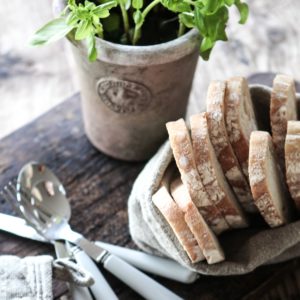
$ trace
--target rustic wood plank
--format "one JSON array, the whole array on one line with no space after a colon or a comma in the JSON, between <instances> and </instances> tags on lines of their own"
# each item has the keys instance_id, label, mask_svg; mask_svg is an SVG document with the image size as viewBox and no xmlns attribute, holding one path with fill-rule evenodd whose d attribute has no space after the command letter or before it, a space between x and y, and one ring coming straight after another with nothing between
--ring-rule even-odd
<instances>
[{"instance_id":1,"label":"rustic wood plank","mask_svg":"<svg viewBox=\"0 0 300 300\"><path fill-rule=\"evenodd\" d=\"M118 245L135 248L129 236L127 220L127 200L134 180L144 164L140 163L130 163L114 160L95 150L87 140L84 134L80 113L79 94L71 98L34 122L0 141L0 187L16 176L23 164L31 160L41 161L49 165L59 176L66 187L72 206L72 216L71 223L73 227L91 239L107 241ZM281 281L289 276L296 276L294 270L300 270L300 263L298 259L288 263L260 268L249 275L216 278L203 276L196 282L190 285L179 284L168 280L157 277L154 278L186 299L243 299L255 299L256 295L264 296L268 290L272 290L272 295L282 293ZM52 246L30 241L0 232L0 254L9 254L22 256L44 254L54 254ZM112 276L103 271L113 288L121 299L139 299L141 298ZM54 282L54 292L56 298L68 291L63 283ZM11 213L11 208L1 200L0 207L1 212ZM300 290L297 281L292 281L296 295L300 296Z\"/></svg>"}]
</instances>

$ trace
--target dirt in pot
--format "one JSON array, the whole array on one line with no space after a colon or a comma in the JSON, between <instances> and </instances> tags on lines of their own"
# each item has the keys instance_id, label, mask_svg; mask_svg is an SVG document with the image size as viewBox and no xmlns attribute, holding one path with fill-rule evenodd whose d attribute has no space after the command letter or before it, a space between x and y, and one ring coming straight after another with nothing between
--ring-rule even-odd
<instances>
[{"instance_id":1,"label":"dirt in pot","mask_svg":"<svg viewBox=\"0 0 300 300\"><path fill-rule=\"evenodd\" d=\"M177 38L179 27L178 15L166 9L160 4L159 4L148 14L144 24L143 23L142 35L137 44L138 45L153 45L162 43L170 41ZM131 45L126 36L124 32L122 15L119 7L111 9L109 18L102 19L104 30L104 39L114 43ZM99 6L100 1L94 0L89 0ZM133 20L129 20L131 28L134 28L134 24ZM144 7L145 7L152 1L150 0L146 0ZM78 3L82 3L85 1L83 0L78 1ZM132 16L132 13L128 14Z\"/></svg>"}]
</instances>

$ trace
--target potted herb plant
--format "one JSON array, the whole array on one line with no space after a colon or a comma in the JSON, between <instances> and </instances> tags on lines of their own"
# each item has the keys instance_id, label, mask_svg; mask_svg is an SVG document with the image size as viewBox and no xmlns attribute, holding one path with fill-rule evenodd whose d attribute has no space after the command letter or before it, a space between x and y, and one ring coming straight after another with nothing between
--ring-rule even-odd
<instances>
[{"instance_id":1,"label":"potted herb plant","mask_svg":"<svg viewBox=\"0 0 300 300\"><path fill-rule=\"evenodd\" d=\"M79 81L81 85L82 104L85 128L88 138L100 150L114 157L127 160L143 160L149 158L166 138L165 122L184 117L199 52L206 61L217 40L228 40L225 30L229 15L229 7L236 6L240 13L240 23L245 23L248 15L248 6L240 0L92 0L88 1L74 0L54 0L55 7L61 7L60 15L37 31L32 40L32 45L44 45L66 36L71 43L78 67Z\"/></svg>"}]
</instances>

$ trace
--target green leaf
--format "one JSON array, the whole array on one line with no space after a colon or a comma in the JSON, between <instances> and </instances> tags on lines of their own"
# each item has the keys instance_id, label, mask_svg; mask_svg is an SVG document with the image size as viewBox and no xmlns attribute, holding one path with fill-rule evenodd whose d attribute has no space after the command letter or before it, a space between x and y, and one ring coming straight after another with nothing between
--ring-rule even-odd
<instances>
[{"instance_id":1,"label":"green leaf","mask_svg":"<svg viewBox=\"0 0 300 300\"><path fill-rule=\"evenodd\" d=\"M61 17L51 21L38 30L34 35L30 43L35 46L38 45L44 45L58 40L62 38L68 34L74 27L67 24L66 23L66 19Z\"/></svg>"},{"instance_id":2,"label":"green leaf","mask_svg":"<svg viewBox=\"0 0 300 300\"><path fill-rule=\"evenodd\" d=\"M118 5L118 2L116 1L110 1L103 3L96 7L92 10L92 13L97 14L101 12L103 10L109 10Z\"/></svg>"},{"instance_id":3,"label":"green leaf","mask_svg":"<svg viewBox=\"0 0 300 300\"><path fill-rule=\"evenodd\" d=\"M77 23L81 20L78 17L76 13L72 12L70 12L66 19L66 23L71 26L73 26L77 25Z\"/></svg>"},{"instance_id":4,"label":"green leaf","mask_svg":"<svg viewBox=\"0 0 300 300\"><path fill-rule=\"evenodd\" d=\"M137 27L137 29L141 28L144 22L144 18L142 12L140 10L136 10L133 15L133 18L135 23Z\"/></svg>"},{"instance_id":5,"label":"green leaf","mask_svg":"<svg viewBox=\"0 0 300 300\"><path fill-rule=\"evenodd\" d=\"M235 2L235 0L225 0L225 4L229 6L232 6Z\"/></svg>"},{"instance_id":6,"label":"green leaf","mask_svg":"<svg viewBox=\"0 0 300 300\"><path fill-rule=\"evenodd\" d=\"M144 6L143 0L132 0L132 5L134 9L139 10L143 7L143 4Z\"/></svg>"},{"instance_id":7,"label":"green leaf","mask_svg":"<svg viewBox=\"0 0 300 300\"><path fill-rule=\"evenodd\" d=\"M107 9L100 9L102 10L98 10L97 12L94 12L95 16L97 16L99 18L107 18L110 14L109 10Z\"/></svg>"},{"instance_id":8,"label":"green leaf","mask_svg":"<svg viewBox=\"0 0 300 300\"><path fill-rule=\"evenodd\" d=\"M202 2L204 5L202 9L201 9L203 13L208 14L215 14L216 11L223 5L222 1L218 0L202 0Z\"/></svg>"},{"instance_id":9,"label":"green leaf","mask_svg":"<svg viewBox=\"0 0 300 300\"><path fill-rule=\"evenodd\" d=\"M200 53L202 57L204 60L208 60L210 56L212 50L215 44L215 42L210 39L205 37L202 41L201 44L200 49Z\"/></svg>"},{"instance_id":10,"label":"green leaf","mask_svg":"<svg viewBox=\"0 0 300 300\"><path fill-rule=\"evenodd\" d=\"M213 15L206 15L205 18L205 24L207 25L208 31L208 35L211 39L215 41L220 40L227 40L227 37L225 31L229 15L228 14L228 8L224 6L223 6Z\"/></svg>"},{"instance_id":11,"label":"green leaf","mask_svg":"<svg viewBox=\"0 0 300 300\"><path fill-rule=\"evenodd\" d=\"M84 2L84 7L88 10L93 10L96 6L94 3L87 0Z\"/></svg>"},{"instance_id":12,"label":"green leaf","mask_svg":"<svg viewBox=\"0 0 300 300\"><path fill-rule=\"evenodd\" d=\"M94 30L93 31L93 27L90 21L88 20L83 20L82 22L81 20L77 28L75 35L75 39L78 40L82 40L86 38L92 34Z\"/></svg>"},{"instance_id":13,"label":"green leaf","mask_svg":"<svg viewBox=\"0 0 300 300\"><path fill-rule=\"evenodd\" d=\"M184 2L183 0L161 0L161 4L167 8L168 9L174 12L187 12L191 11L191 8L189 4Z\"/></svg>"},{"instance_id":14,"label":"green leaf","mask_svg":"<svg viewBox=\"0 0 300 300\"><path fill-rule=\"evenodd\" d=\"M199 8L195 8L195 24L197 28L201 34L201 35L206 36L208 33L208 29L204 21L205 20L205 16L204 16Z\"/></svg>"},{"instance_id":15,"label":"green leaf","mask_svg":"<svg viewBox=\"0 0 300 300\"><path fill-rule=\"evenodd\" d=\"M235 3L239 11L240 15L240 19L239 23L241 24L245 24L248 18L249 12L249 8L247 4L246 3L242 3L240 0L236 0L236 2Z\"/></svg>"},{"instance_id":16,"label":"green leaf","mask_svg":"<svg viewBox=\"0 0 300 300\"><path fill-rule=\"evenodd\" d=\"M88 56L89 61L92 62L96 60L97 58L96 40L95 36L92 34L88 36L87 40Z\"/></svg>"},{"instance_id":17,"label":"green leaf","mask_svg":"<svg viewBox=\"0 0 300 300\"><path fill-rule=\"evenodd\" d=\"M68 0L68 6L73 6L73 7L77 6L76 1L77 0Z\"/></svg>"},{"instance_id":18,"label":"green leaf","mask_svg":"<svg viewBox=\"0 0 300 300\"><path fill-rule=\"evenodd\" d=\"M194 14L192 13L181 13L180 15L179 13L179 18L180 22L186 26L187 28L191 28L195 27L195 25Z\"/></svg>"}]
</instances>

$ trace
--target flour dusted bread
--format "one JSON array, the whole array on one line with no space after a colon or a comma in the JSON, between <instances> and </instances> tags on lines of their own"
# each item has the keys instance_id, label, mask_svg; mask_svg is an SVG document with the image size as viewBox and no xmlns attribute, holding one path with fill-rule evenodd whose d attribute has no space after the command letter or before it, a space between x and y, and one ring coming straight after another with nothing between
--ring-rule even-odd
<instances>
[{"instance_id":1,"label":"flour dusted bread","mask_svg":"<svg viewBox=\"0 0 300 300\"><path fill-rule=\"evenodd\" d=\"M249 145L251 132L257 130L257 123L255 117L254 110L247 81L242 77L233 77L226 82L225 105L225 115L226 127L230 142L245 176L248 180L248 167Z\"/></svg>"},{"instance_id":2,"label":"flour dusted bread","mask_svg":"<svg viewBox=\"0 0 300 300\"><path fill-rule=\"evenodd\" d=\"M204 258L202 251L198 243L193 234L189 228L185 220L184 214L181 210L173 200L169 192L169 186L172 175L172 168L169 168L166 172L162 180L161 186L157 192L152 196L152 200L155 205L164 217L172 229L175 235L190 259L194 263L203 260Z\"/></svg>"},{"instance_id":3,"label":"flour dusted bread","mask_svg":"<svg viewBox=\"0 0 300 300\"><path fill-rule=\"evenodd\" d=\"M190 196L205 220L215 233L220 233L229 228L229 227L222 214L215 206L210 199L204 187L200 176L197 170L190 135L185 123L183 119L180 119L175 122L170 122L166 124L167 130L168 130L170 143L177 166L181 175L182 182L186 186Z\"/></svg>"},{"instance_id":4,"label":"flour dusted bread","mask_svg":"<svg viewBox=\"0 0 300 300\"><path fill-rule=\"evenodd\" d=\"M284 75L277 75L273 82L273 89L271 95L270 118L271 121L272 137L276 152L279 159L279 163L283 170L285 169L284 154L284 149L285 139L287 131L287 124L289 120L297 120L296 96L295 85L294 80L290 76Z\"/></svg>"},{"instance_id":5,"label":"flour dusted bread","mask_svg":"<svg viewBox=\"0 0 300 300\"><path fill-rule=\"evenodd\" d=\"M290 211L289 195L281 171L274 148L270 134L268 132L256 131L251 133L250 141L249 164L249 175L251 188L255 203L263 217L270 227L276 227L285 224L289 221L290 217L289 211Z\"/></svg>"},{"instance_id":6,"label":"flour dusted bread","mask_svg":"<svg viewBox=\"0 0 300 300\"><path fill-rule=\"evenodd\" d=\"M288 121L287 132L285 143L285 154L286 174L286 178L289 190L292 197L296 205L298 211L300 211L300 121Z\"/></svg>"},{"instance_id":7,"label":"flour dusted bread","mask_svg":"<svg viewBox=\"0 0 300 300\"><path fill-rule=\"evenodd\" d=\"M208 89L207 100L207 118L210 137L212 144L225 176L230 184L243 208L248 212L255 212L256 210L248 183L242 171L238 161L229 140L226 128L224 116L224 106L225 90L226 86L224 82L220 81L212 81Z\"/></svg>"},{"instance_id":8,"label":"flour dusted bread","mask_svg":"<svg viewBox=\"0 0 300 300\"><path fill-rule=\"evenodd\" d=\"M183 184L180 178L176 178L178 179L173 180L170 188L172 197L177 204L180 209L184 212L184 217L187 224L194 235L206 259L209 264L213 264L224 260L225 258L224 253L215 235L209 227L199 212L196 206L192 201L186 188Z\"/></svg>"},{"instance_id":9,"label":"flour dusted bread","mask_svg":"<svg viewBox=\"0 0 300 300\"><path fill-rule=\"evenodd\" d=\"M237 201L235 196L227 182L221 167L218 161L214 150L210 140L207 121L207 113L202 113L192 116L190 119L192 140L196 165L203 184L211 200L220 211L231 228L240 228L245 227L248 225L245 217Z\"/></svg>"}]
</instances>

